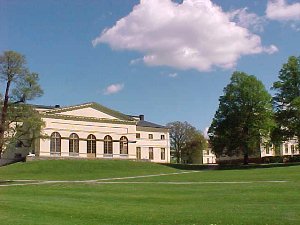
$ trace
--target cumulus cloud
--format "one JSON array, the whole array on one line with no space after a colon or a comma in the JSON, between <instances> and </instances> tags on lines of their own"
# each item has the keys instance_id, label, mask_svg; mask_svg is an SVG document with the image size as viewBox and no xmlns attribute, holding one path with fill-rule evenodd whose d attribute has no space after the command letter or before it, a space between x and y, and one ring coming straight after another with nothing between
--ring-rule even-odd
<instances>
[{"instance_id":1,"label":"cumulus cloud","mask_svg":"<svg viewBox=\"0 0 300 225\"><path fill-rule=\"evenodd\" d=\"M298 3L289 4L285 1L287 0L270 0L267 5L266 14L267 18L274 20L285 21L299 21L300 19L300 5L299 1Z\"/></svg>"},{"instance_id":2,"label":"cumulus cloud","mask_svg":"<svg viewBox=\"0 0 300 225\"><path fill-rule=\"evenodd\" d=\"M105 88L104 93L106 95L108 95L115 94L119 92L124 88L124 84L113 84L109 85L109 86Z\"/></svg>"},{"instance_id":3,"label":"cumulus cloud","mask_svg":"<svg viewBox=\"0 0 300 225\"><path fill-rule=\"evenodd\" d=\"M135 6L130 14L125 17L120 19L113 27L103 30L99 37L95 38L92 42L94 46L101 43L107 43L114 49L134 50L144 54L143 62L151 66L155 66L164 65L180 69L196 69L200 71L209 71L212 67L227 68L231 68L235 66L239 58L244 55L256 54L264 52L271 53L261 43L261 38L247 29L246 18L243 22L244 26L240 23L234 22L230 13L224 11L218 6L212 3L211 0L184 0L181 4L168 0L141 0L139 4ZM249 15L244 12L244 15Z\"/></svg>"}]
</instances>

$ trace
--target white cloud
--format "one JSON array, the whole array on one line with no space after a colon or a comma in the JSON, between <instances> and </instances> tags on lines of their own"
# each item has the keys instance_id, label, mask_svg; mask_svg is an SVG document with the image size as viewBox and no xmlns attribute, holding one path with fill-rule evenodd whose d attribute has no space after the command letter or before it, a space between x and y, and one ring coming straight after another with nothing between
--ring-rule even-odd
<instances>
[{"instance_id":1,"label":"white cloud","mask_svg":"<svg viewBox=\"0 0 300 225\"><path fill-rule=\"evenodd\" d=\"M196 69L200 71L209 71L212 67L229 68L234 67L241 56L265 52L266 47L262 46L260 37L252 33L246 28L233 21L229 13L224 12L220 7L214 4L209 0L185 0L180 4L167 0L141 0L139 4L135 6L130 14L118 21L113 27L103 30L99 37L95 38L92 42L94 46L101 43L107 43L114 49L118 49L135 50L144 54L143 60L147 65L154 66L165 65L180 69Z\"/></svg>"},{"instance_id":2,"label":"white cloud","mask_svg":"<svg viewBox=\"0 0 300 225\"><path fill-rule=\"evenodd\" d=\"M108 95L115 94L119 92L124 88L124 84L113 84L109 85L109 86L105 88L104 93L106 95Z\"/></svg>"},{"instance_id":3,"label":"white cloud","mask_svg":"<svg viewBox=\"0 0 300 225\"><path fill-rule=\"evenodd\" d=\"M203 132L204 137L207 139L209 138L208 133L209 127L205 127L204 131Z\"/></svg>"},{"instance_id":4,"label":"white cloud","mask_svg":"<svg viewBox=\"0 0 300 225\"><path fill-rule=\"evenodd\" d=\"M265 20L264 18L259 16L254 13L250 13L248 12L248 8L241 8L243 9L238 9L233 11L229 13L230 18L234 21L240 26L254 31L255 32L262 32L264 29Z\"/></svg>"},{"instance_id":5,"label":"white cloud","mask_svg":"<svg viewBox=\"0 0 300 225\"><path fill-rule=\"evenodd\" d=\"M167 75L170 76L168 77L174 78L178 76L178 74L176 73L171 73Z\"/></svg>"},{"instance_id":6,"label":"white cloud","mask_svg":"<svg viewBox=\"0 0 300 225\"><path fill-rule=\"evenodd\" d=\"M138 59L133 59L130 61L130 65L134 65L138 64L142 61L144 60L141 58L136 58Z\"/></svg>"},{"instance_id":7,"label":"white cloud","mask_svg":"<svg viewBox=\"0 0 300 225\"><path fill-rule=\"evenodd\" d=\"M292 23L291 26L292 29L296 31L300 31L300 24Z\"/></svg>"},{"instance_id":8,"label":"white cloud","mask_svg":"<svg viewBox=\"0 0 300 225\"><path fill-rule=\"evenodd\" d=\"M272 45L268 47L264 47L264 51L269 54L275 54L273 53L278 52L278 48L274 45Z\"/></svg>"},{"instance_id":9,"label":"white cloud","mask_svg":"<svg viewBox=\"0 0 300 225\"><path fill-rule=\"evenodd\" d=\"M300 20L300 5L299 1L298 3L289 4L285 1L287 0L269 0L267 5L266 14L267 18L274 20L285 21L295 21Z\"/></svg>"}]
</instances>

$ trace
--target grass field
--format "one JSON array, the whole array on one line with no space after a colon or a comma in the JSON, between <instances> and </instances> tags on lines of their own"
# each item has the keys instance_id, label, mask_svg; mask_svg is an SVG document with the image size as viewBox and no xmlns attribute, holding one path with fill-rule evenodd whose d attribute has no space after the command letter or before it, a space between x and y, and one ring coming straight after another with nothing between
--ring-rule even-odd
<instances>
[{"instance_id":1,"label":"grass field","mask_svg":"<svg viewBox=\"0 0 300 225\"><path fill-rule=\"evenodd\" d=\"M102 160L92 161L52 160L54 161L40 161L16 164L0 168L0 185L21 184L12 182L5 183L4 180L59 180L64 182L29 184L22 186L0 186L0 224L4 225L45 224L87 225L100 224L168 224L241 225L271 225L300 224L300 166L280 167L261 169L200 171L184 173L185 171L176 169L162 165L139 162ZM132 177L133 176L146 176L144 177L117 179L107 179L112 178ZM80 179L81 183L69 182ZM86 180L95 180L91 182L83 182ZM161 176L158 174L171 174ZM145 175L158 175L148 177Z\"/></svg>"}]
</instances>

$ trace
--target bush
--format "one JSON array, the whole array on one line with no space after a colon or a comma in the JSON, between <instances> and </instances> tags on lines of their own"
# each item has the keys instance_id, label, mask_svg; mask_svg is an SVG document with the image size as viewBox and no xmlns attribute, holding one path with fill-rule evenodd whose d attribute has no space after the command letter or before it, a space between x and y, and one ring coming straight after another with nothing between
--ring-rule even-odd
<instances>
[{"instance_id":1,"label":"bush","mask_svg":"<svg viewBox=\"0 0 300 225\"><path fill-rule=\"evenodd\" d=\"M263 163L283 163L296 162L300 162L300 155L295 155L293 156L276 156L264 157L263 159Z\"/></svg>"}]
</instances>

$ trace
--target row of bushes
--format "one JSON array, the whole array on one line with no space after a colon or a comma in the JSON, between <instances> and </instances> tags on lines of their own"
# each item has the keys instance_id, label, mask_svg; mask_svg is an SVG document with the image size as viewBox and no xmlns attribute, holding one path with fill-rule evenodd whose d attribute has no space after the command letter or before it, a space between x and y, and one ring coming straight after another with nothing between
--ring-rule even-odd
<instances>
[{"instance_id":1,"label":"row of bushes","mask_svg":"<svg viewBox=\"0 0 300 225\"><path fill-rule=\"evenodd\" d=\"M300 155L296 155L292 156L276 156L266 157L262 158L264 164L265 163L281 163L296 162L300 162Z\"/></svg>"}]
</instances>

